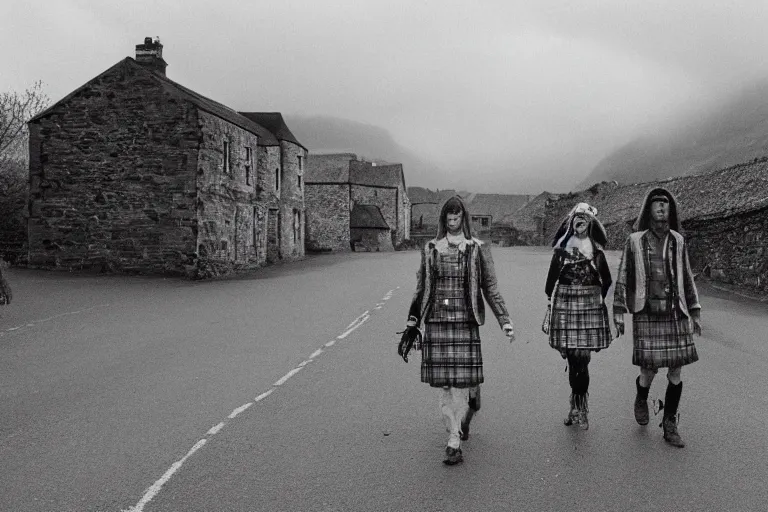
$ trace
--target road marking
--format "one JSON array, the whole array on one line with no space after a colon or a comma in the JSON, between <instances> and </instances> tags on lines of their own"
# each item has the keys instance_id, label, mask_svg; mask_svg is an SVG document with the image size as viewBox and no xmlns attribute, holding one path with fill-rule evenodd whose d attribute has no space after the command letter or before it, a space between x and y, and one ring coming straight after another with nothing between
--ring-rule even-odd
<instances>
[{"instance_id":1,"label":"road marking","mask_svg":"<svg viewBox=\"0 0 768 512\"><path fill-rule=\"evenodd\" d=\"M225 424L224 422L220 422L219 424L211 428L206 434L207 435L214 435L218 433L224 426Z\"/></svg>"},{"instance_id":2,"label":"road marking","mask_svg":"<svg viewBox=\"0 0 768 512\"><path fill-rule=\"evenodd\" d=\"M202 438L192 448L183 458L176 462L164 473L162 477L149 487L136 505L123 510L120 512L143 512L144 507L159 493L162 488L187 459L203 446L207 440ZM290 371L273 384L269 390L259 395L253 400L232 411L227 419L233 419L254 404L262 400L274 392L276 388L282 385L304 367L324 352L322 347L311 354L309 358ZM345 332L324 344L323 347L331 347L339 340L343 339L370 319L370 312L367 310L348 325ZM223 429L225 422L221 422L207 431L206 436L215 435ZM390 290L384 300L388 300L394 290ZM376 309L380 309L382 305L378 304ZM59 315L73 314L77 312Z\"/></svg>"},{"instance_id":3,"label":"road marking","mask_svg":"<svg viewBox=\"0 0 768 512\"><path fill-rule=\"evenodd\" d=\"M5 332L12 332L21 329L25 327L33 327L40 323L48 322L55 319L67 316L85 313L97 308L108 307L112 304L104 303L106 304L100 304L79 310L62 313L45 318L36 320L33 320L28 323L5 329ZM4 335L0 332L0 336Z\"/></svg>"},{"instance_id":4,"label":"road marking","mask_svg":"<svg viewBox=\"0 0 768 512\"><path fill-rule=\"evenodd\" d=\"M134 506L122 511L123 512L142 512L147 503L149 503L157 494L161 490L163 486L188 458L198 450L207 442L204 438L196 443L190 451L181 459L173 464L162 477L146 490L144 495L138 503Z\"/></svg>"},{"instance_id":5,"label":"road marking","mask_svg":"<svg viewBox=\"0 0 768 512\"><path fill-rule=\"evenodd\" d=\"M261 394L254 399L254 402L258 402L270 395L274 390L274 388L272 388L268 390L268 391Z\"/></svg>"},{"instance_id":6,"label":"road marking","mask_svg":"<svg viewBox=\"0 0 768 512\"><path fill-rule=\"evenodd\" d=\"M288 379L297 373L301 370L301 366L293 369L286 374L273 384L275 387L283 385Z\"/></svg>"},{"instance_id":7,"label":"road marking","mask_svg":"<svg viewBox=\"0 0 768 512\"><path fill-rule=\"evenodd\" d=\"M231 420L254 404L252 403L254 402L249 402L240 407L235 409L228 417Z\"/></svg>"},{"instance_id":8,"label":"road marking","mask_svg":"<svg viewBox=\"0 0 768 512\"><path fill-rule=\"evenodd\" d=\"M352 332L358 328L366 322L370 317L369 313L367 310L362 317L359 317L360 320L355 324L349 328L343 333L336 338L338 339L344 339Z\"/></svg>"}]
</instances>

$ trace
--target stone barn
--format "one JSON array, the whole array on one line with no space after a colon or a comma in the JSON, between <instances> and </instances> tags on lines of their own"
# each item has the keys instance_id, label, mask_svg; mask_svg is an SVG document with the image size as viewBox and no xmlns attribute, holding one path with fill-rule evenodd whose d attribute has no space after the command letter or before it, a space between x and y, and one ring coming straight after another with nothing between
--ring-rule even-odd
<instances>
[{"instance_id":1,"label":"stone barn","mask_svg":"<svg viewBox=\"0 0 768 512\"><path fill-rule=\"evenodd\" d=\"M351 225L351 213L357 204L376 206L390 231L391 246L396 246L410 237L410 203L406 190L402 164L378 164L360 160L352 153L311 155L307 168L305 200L307 214L306 227L306 248L311 251L348 251L352 248Z\"/></svg>"},{"instance_id":2,"label":"stone barn","mask_svg":"<svg viewBox=\"0 0 768 512\"><path fill-rule=\"evenodd\" d=\"M350 228L351 246L353 251L390 251L394 250L392 243L390 228L384 219L378 207L374 205L369 205L355 204L352 210L350 218Z\"/></svg>"},{"instance_id":3,"label":"stone barn","mask_svg":"<svg viewBox=\"0 0 768 512\"><path fill-rule=\"evenodd\" d=\"M212 275L304 257L303 171L308 151L292 136L279 113L240 113L168 79L160 41L149 38L136 47L136 58L127 57L83 85L30 121L30 163L28 240L29 264L34 267L182 274L196 276Z\"/></svg>"}]
</instances>

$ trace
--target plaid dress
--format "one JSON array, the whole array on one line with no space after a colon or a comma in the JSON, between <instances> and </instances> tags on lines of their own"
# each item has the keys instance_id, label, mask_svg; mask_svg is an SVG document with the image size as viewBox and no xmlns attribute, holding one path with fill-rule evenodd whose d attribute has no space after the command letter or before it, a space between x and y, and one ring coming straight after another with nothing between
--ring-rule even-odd
<instances>
[{"instance_id":1,"label":"plaid dress","mask_svg":"<svg viewBox=\"0 0 768 512\"><path fill-rule=\"evenodd\" d=\"M581 259L570 264L563 272L568 274L566 281L571 284L558 284L553 298L549 342L551 347L562 352L578 349L597 351L609 347L612 337L607 311L602 296L600 282L596 272L587 259Z\"/></svg>"},{"instance_id":2,"label":"plaid dress","mask_svg":"<svg viewBox=\"0 0 768 512\"><path fill-rule=\"evenodd\" d=\"M472 317L466 299L466 261L463 253L453 246L449 246L445 252L440 253L436 265L436 275L434 299L424 326L424 334L422 346L421 381L436 387L448 386L461 388L475 386L483 382L482 357L478 324Z\"/></svg>"}]
</instances>

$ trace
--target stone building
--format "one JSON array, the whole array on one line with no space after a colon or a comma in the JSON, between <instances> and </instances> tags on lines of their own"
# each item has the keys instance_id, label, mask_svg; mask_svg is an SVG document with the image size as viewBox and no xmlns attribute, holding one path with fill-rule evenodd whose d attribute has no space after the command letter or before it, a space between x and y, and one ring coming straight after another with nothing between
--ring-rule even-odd
<instances>
[{"instance_id":1,"label":"stone building","mask_svg":"<svg viewBox=\"0 0 768 512\"><path fill-rule=\"evenodd\" d=\"M160 40L147 39L136 47L136 59L127 57L83 85L29 122L30 186L28 233L29 264L34 267L74 269L89 268L131 272L184 274L194 276L212 275L303 257L304 206L302 174L308 151L293 137L278 113L239 113L167 78Z\"/></svg>"},{"instance_id":2,"label":"stone building","mask_svg":"<svg viewBox=\"0 0 768 512\"><path fill-rule=\"evenodd\" d=\"M305 175L306 187L305 195L306 215L306 248L312 251L349 251L356 240L351 230L351 215L356 205L376 206L390 231L391 244L385 245L394 247L410 237L410 203L406 190L402 164L379 164L358 160L356 155L351 153L311 155Z\"/></svg>"},{"instance_id":3,"label":"stone building","mask_svg":"<svg viewBox=\"0 0 768 512\"><path fill-rule=\"evenodd\" d=\"M768 159L765 158L704 174L673 178L666 181L623 185L612 182L599 183L586 190L564 195L559 200L551 202L547 209L544 230L553 234L569 210L578 202L584 201L598 208L598 215L608 231L608 249L621 249L636 219L638 211L647 192L653 187L662 186L674 193L679 202L679 215L683 233L689 246L689 254L694 271L717 281L756 292L763 295L768 294L768 264L765 255L768 248Z\"/></svg>"},{"instance_id":4,"label":"stone building","mask_svg":"<svg viewBox=\"0 0 768 512\"><path fill-rule=\"evenodd\" d=\"M352 249L355 251L390 251L394 250L392 243L391 231L389 226L384 219L378 207L373 205L354 204L350 216L350 234L352 242Z\"/></svg>"}]
</instances>

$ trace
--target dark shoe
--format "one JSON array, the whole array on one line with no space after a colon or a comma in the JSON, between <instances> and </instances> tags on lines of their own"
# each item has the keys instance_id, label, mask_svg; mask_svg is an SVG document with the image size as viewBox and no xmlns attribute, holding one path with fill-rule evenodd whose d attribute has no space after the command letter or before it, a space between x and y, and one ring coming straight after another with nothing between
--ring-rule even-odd
<instances>
[{"instance_id":1,"label":"dark shoe","mask_svg":"<svg viewBox=\"0 0 768 512\"><path fill-rule=\"evenodd\" d=\"M463 441L467 441L469 438L470 423L475 411L471 407L467 412L464 418L461 423L461 428L460 439Z\"/></svg>"},{"instance_id":2,"label":"dark shoe","mask_svg":"<svg viewBox=\"0 0 768 512\"><path fill-rule=\"evenodd\" d=\"M634 404L634 413L636 421L640 425L647 425L649 422L649 410L647 400L649 389L639 385L639 376L636 380L636 386L637 392Z\"/></svg>"},{"instance_id":3,"label":"dark shoe","mask_svg":"<svg viewBox=\"0 0 768 512\"><path fill-rule=\"evenodd\" d=\"M684 448L685 444L678 432L677 427L677 422L675 417L671 416L672 417L664 417L661 425L664 432L664 440L671 445L680 448Z\"/></svg>"},{"instance_id":4,"label":"dark shoe","mask_svg":"<svg viewBox=\"0 0 768 512\"><path fill-rule=\"evenodd\" d=\"M575 395L572 393L570 397L570 410L567 416L564 420L564 426L570 426L578 423L579 419L579 412L577 408L575 400L576 400Z\"/></svg>"},{"instance_id":5,"label":"dark shoe","mask_svg":"<svg viewBox=\"0 0 768 512\"><path fill-rule=\"evenodd\" d=\"M445 454L445 459L443 460L444 464L449 465L454 465L463 462L463 458L462 453L460 448L456 448L446 447Z\"/></svg>"}]
</instances>

